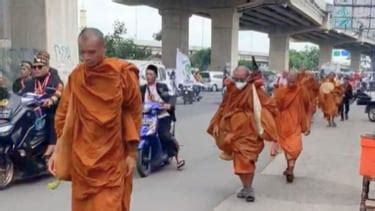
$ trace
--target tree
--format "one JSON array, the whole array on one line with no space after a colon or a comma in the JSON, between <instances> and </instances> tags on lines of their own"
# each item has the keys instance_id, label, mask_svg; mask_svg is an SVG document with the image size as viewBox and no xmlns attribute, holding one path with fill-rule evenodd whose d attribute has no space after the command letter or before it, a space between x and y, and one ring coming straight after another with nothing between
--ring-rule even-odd
<instances>
[{"instance_id":1,"label":"tree","mask_svg":"<svg viewBox=\"0 0 375 211\"><path fill-rule=\"evenodd\" d=\"M105 54L109 57L116 57L124 59L145 59L149 58L152 54L151 49L147 48L143 48L139 47L135 44L133 40L124 38L127 32L127 30L124 22L121 22L117 20L114 23L114 32L105 36L105 41L107 50Z\"/></svg>"},{"instance_id":2,"label":"tree","mask_svg":"<svg viewBox=\"0 0 375 211\"><path fill-rule=\"evenodd\" d=\"M313 70L318 69L319 59L319 49L315 47L307 47L302 51L290 50L289 53L289 67L292 68L299 68L303 65L306 69Z\"/></svg>"},{"instance_id":3,"label":"tree","mask_svg":"<svg viewBox=\"0 0 375 211\"><path fill-rule=\"evenodd\" d=\"M254 68L253 67L252 61L246 60L241 59L240 61L239 59L238 65L245 66L249 68L250 69Z\"/></svg>"},{"instance_id":4,"label":"tree","mask_svg":"<svg viewBox=\"0 0 375 211\"><path fill-rule=\"evenodd\" d=\"M162 31L157 32L159 33L155 33L153 34L153 38L157 41L161 41L162 39Z\"/></svg>"},{"instance_id":5,"label":"tree","mask_svg":"<svg viewBox=\"0 0 375 211\"><path fill-rule=\"evenodd\" d=\"M192 67L197 68L200 70L207 70L209 66L211 63L211 49L209 48L205 49L202 49L197 51L190 55L190 59Z\"/></svg>"}]
</instances>

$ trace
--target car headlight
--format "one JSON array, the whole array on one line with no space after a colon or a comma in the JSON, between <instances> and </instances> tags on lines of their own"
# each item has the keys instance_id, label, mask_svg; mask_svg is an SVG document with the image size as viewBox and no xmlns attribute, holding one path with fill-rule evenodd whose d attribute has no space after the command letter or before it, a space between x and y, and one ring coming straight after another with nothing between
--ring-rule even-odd
<instances>
[{"instance_id":1,"label":"car headlight","mask_svg":"<svg viewBox=\"0 0 375 211\"><path fill-rule=\"evenodd\" d=\"M11 131L13 127L12 125L3 125L5 126L0 126L0 136L4 136L9 134Z\"/></svg>"}]
</instances>

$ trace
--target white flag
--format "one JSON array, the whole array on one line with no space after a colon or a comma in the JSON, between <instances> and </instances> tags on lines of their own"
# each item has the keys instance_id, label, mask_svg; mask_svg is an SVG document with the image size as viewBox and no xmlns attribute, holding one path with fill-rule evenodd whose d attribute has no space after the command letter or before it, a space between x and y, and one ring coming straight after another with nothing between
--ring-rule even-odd
<instances>
[{"instance_id":1,"label":"white flag","mask_svg":"<svg viewBox=\"0 0 375 211\"><path fill-rule=\"evenodd\" d=\"M176 82L177 84L181 84L190 83L194 81L194 78L191 71L191 64L189 58L178 49L177 48L176 61Z\"/></svg>"}]
</instances>

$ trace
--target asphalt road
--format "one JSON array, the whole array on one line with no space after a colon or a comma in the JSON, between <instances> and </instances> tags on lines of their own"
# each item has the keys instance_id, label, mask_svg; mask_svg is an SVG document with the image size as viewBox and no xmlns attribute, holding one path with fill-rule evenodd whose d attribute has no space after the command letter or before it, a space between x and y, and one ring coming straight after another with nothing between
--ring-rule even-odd
<instances>
[{"instance_id":1,"label":"asphalt road","mask_svg":"<svg viewBox=\"0 0 375 211\"><path fill-rule=\"evenodd\" d=\"M182 146L181 153L187 163L185 169L181 171L177 171L174 163L171 165L153 174L146 178L135 177L132 206L132 211L145 211L149 210L160 211L207 211L212 210L216 207L223 201L234 193L240 186L238 179L233 175L231 163L222 161L218 158L218 151L215 146L213 141L205 132L209 121L221 101L221 95L218 93L204 93L204 97L201 102L190 105L183 105L179 103L177 110L177 114L178 120L176 128L176 136ZM70 189L68 183L64 183L56 190L52 191L47 189L47 183L52 180L51 177L15 184L8 189L0 192L0 211L70 211ZM262 170L270 161L267 148L258 161L258 171Z\"/></svg>"}]
</instances>

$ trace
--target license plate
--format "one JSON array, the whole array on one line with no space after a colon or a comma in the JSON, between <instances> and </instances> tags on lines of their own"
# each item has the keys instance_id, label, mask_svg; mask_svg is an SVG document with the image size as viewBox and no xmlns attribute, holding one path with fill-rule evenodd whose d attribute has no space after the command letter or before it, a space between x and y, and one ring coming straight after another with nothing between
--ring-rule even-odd
<instances>
[{"instance_id":1,"label":"license plate","mask_svg":"<svg viewBox=\"0 0 375 211\"><path fill-rule=\"evenodd\" d=\"M143 119L142 122L143 125L151 125L153 123L153 119Z\"/></svg>"}]
</instances>

